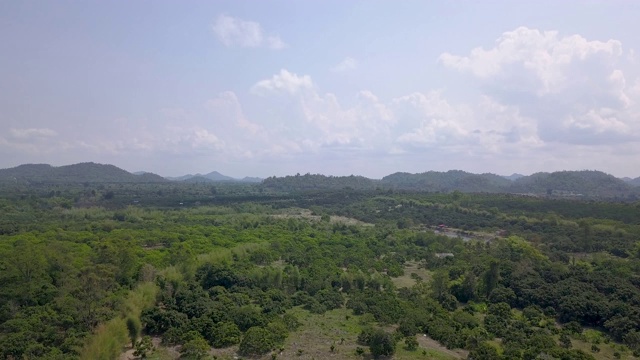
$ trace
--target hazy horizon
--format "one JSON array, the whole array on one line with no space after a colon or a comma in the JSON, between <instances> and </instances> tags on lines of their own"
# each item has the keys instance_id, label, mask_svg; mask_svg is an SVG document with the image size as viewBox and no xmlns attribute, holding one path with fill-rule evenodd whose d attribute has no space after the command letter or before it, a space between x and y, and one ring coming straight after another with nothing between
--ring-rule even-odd
<instances>
[{"instance_id":1,"label":"hazy horizon","mask_svg":"<svg viewBox=\"0 0 640 360\"><path fill-rule=\"evenodd\" d=\"M215 169L211 170L193 172L189 173L171 174L158 173L146 170L136 170L126 169L116 164L104 163L98 163L90 161L82 163L95 163L101 165L112 165L133 174L138 173L152 173L168 179L172 179L187 176L205 176L211 173L217 172L218 174L240 180L244 178L260 178L264 179L273 176L280 177L300 175L310 174L314 175L335 176L362 176L374 180L379 180L388 175L400 172L400 171L391 172L379 177L375 177L354 173L337 175L329 173L313 172L300 173L300 172L275 175L259 176L248 174L242 174L238 175L225 173ZM404 173L419 174L433 171L437 172L460 171L479 175L484 174L492 174L507 178L515 175L527 177L540 172L524 173L512 173L508 174L485 171L474 172L461 169L452 168L445 170L437 170L429 169L418 171L409 171ZM56 165L43 163L24 163L16 166L27 165L47 165L55 167L67 166L81 164L79 163ZM617 176L609 173L603 172L620 179L628 179L633 180L640 177L640 176ZM577 170L562 170L550 171L547 173L567 171L603 171L596 169L579 169ZM0 170L4 170L8 168L0 168Z\"/></svg>"},{"instance_id":2,"label":"hazy horizon","mask_svg":"<svg viewBox=\"0 0 640 360\"><path fill-rule=\"evenodd\" d=\"M600 0L519 2L507 1L330 1L322 2L274 1L266 2L208 1L94 2L0 1L0 153L0 169L27 163L45 163L58 166L82 162L112 164L130 172L149 171L166 177L215 171L234 178L313 173L380 178L391 173L460 170L475 173L514 174L592 169L623 177L638 178L640 165L640 38L640 2Z\"/></svg>"}]
</instances>

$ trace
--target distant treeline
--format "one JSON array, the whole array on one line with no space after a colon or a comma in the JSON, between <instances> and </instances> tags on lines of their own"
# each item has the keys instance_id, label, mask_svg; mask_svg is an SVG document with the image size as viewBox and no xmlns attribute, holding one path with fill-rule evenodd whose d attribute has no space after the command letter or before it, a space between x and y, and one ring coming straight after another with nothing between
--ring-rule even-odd
<instances>
[{"instance_id":1,"label":"distant treeline","mask_svg":"<svg viewBox=\"0 0 640 360\"><path fill-rule=\"evenodd\" d=\"M431 171L419 174L397 173L389 175L379 180L374 180L359 176L347 176L339 177L310 174L280 177L271 177L264 180L261 184L267 189L282 191L298 191L328 189L356 189L360 190L381 189L438 192L448 192L457 191L471 193L514 193L561 197L584 198L615 198L635 200L640 193L640 188L634 185L633 181L628 182L598 171L565 171L550 173L538 173L513 180L494 174L474 174L458 170L452 170L447 172L439 172Z\"/></svg>"},{"instance_id":2,"label":"distant treeline","mask_svg":"<svg viewBox=\"0 0 640 360\"><path fill-rule=\"evenodd\" d=\"M232 179L216 172L205 175L167 179L155 174L147 173L132 174L115 166L92 163L81 163L67 166L54 167L44 164L28 164L8 169L0 169L0 185L15 185L20 186L80 183L89 186L93 184L142 184L146 183L161 184L199 183L213 185L228 183L254 185L269 193L277 192L282 193L316 190L397 190L426 192L503 193L511 193L560 198L593 199L603 198L635 201L640 193L640 178L623 180L602 172L590 170L578 171L543 172L521 177L514 176L506 177L488 173L476 174L458 170L443 172L431 171L417 174L403 173L395 173L379 179L372 179L361 176L327 176L319 174L310 174L268 178L259 182L259 178Z\"/></svg>"}]
</instances>

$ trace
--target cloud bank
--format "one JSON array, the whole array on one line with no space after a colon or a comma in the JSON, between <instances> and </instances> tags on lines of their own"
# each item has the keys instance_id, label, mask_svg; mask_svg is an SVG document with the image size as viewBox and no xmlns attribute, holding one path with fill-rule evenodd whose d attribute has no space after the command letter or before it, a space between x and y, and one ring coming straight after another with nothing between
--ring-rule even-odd
<instances>
[{"instance_id":1,"label":"cloud bank","mask_svg":"<svg viewBox=\"0 0 640 360\"><path fill-rule=\"evenodd\" d=\"M311 74L297 73L286 68L258 79L247 89L221 92L202 100L199 108L162 108L145 118L121 118L104 125L98 132L75 136L67 129L47 128L12 128L0 138L0 151L5 153L28 152L35 154L66 153L70 159L79 151L96 157L107 154L146 161L157 168L169 157L181 159L192 166L198 162L247 164L262 172L245 171L247 175L266 175L275 165L290 164L281 171L287 173L296 168L319 172L337 171L377 176L399 170L410 171L445 170L455 167L473 171L533 172L540 169L623 168L625 163L639 165L633 156L640 148L640 79L630 78L626 71L633 62L633 53L616 40L590 40L581 36L521 27L500 35L489 48L476 47L465 54L442 53L437 60L443 71L460 74L479 95L469 100L454 100L449 94L457 89L435 89L382 99L374 89L364 89L348 97L322 88ZM280 38L266 33L258 23L221 15L213 26L216 36L226 46L280 48L286 46ZM356 69L358 62L348 57L338 64L324 68L337 72Z\"/></svg>"}]
</instances>

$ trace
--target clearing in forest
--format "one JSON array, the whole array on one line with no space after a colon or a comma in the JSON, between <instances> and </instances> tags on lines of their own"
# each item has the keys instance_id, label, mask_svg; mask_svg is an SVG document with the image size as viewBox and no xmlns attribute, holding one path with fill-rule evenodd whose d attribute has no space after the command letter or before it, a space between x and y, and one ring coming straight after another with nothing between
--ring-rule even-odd
<instances>
[{"instance_id":1,"label":"clearing in forest","mask_svg":"<svg viewBox=\"0 0 640 360\"><path fill-rule=\"evenodd\" d=\"M322 216L318 215L313 215L313 212L311 210L302 208L287 208L282 211L278 214L272 215L272 217L277 218L290 218L305 219L318 222L322 220ZM348 225L369 226L374 226L374 224L368 223L352 218L342 216L330 215L329 218L329 222L333 224L335 223Z\"/></svg>"},{"instance_id":2,"label":"clearing in forest","mask_svg":"<svg viewBox=\"0 0 640 360\"><path fill-rule=\"evenodd\" d=\"M374 324L369 316L359 316L353 315L351 310L343 308L329 311L323 314L313 314L300 308L295 308L290 312L295 314L302 324L298 330L290 334L284 346L284 351L277 355L277 359L373 359L367 346L357 344L357 338L363 328ZM456 352L448 350L436 341L419 336L419 348L414 351L406 350L404 342L400 340L396 345L396 353L392 359L435 359L448 360L463 359L464 357ZM357 355L355 350L359 347L365 350L364 355ZM270 355L263 358L270 359Z\"/></svg>"},{"instance_id":3,"label":"clearing in forest","mask_svg":"<svg viewBox=\"0 0 640 360\"><path fill-rule=\"evenodd\" d=\"M406 261L404 269L404 275L398 277L392 278L392 281L397 288L408 288L416 284L419 278L424 282L429 282L431 279L431 272L424 267L422 262L414 261Z\"/></svg>"}]
</instances>

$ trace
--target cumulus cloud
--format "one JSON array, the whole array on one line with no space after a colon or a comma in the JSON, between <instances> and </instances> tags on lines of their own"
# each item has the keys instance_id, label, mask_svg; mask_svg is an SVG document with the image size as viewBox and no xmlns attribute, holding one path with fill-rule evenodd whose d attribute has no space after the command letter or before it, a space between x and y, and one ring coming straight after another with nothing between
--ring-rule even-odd
<instances>
[{"instance_id":1,"label":"cumulus cloud","mask_svg":"<svg viewBox=\"0 0 640 360\"><path fill-rule=\"evenodd\" d=\"M452 104L438 91L423 93L418 92L386 101L379 99L373 92L366 90L358 93L355 102L347 105L333 93L320 93L309 75L300 76L283 69L271 79L260 81L253 88L253 92L262 96L287 96L293 105L281 108L275 116L283 121L283 125L269 127L273 139L287 139L296 143L299 151L319 152L323 149L339 149L343 151L355 151L372 155L417 153L428 149L453 152L478 153L496 152L512 147L528 148L539 145L535 127L531 120L521 115L516 108L499 104L487 97L477 105Z\"/></svg>"},{"instance_id":2,"label":"cumulus cloud","mask_svg":"<svg viewBox=\"0 0 640 360\"><path fill-rule=\"evenodd\" d=\"M287 47L287 45L278 35L267 34L258 22L244 20L223 14L218 16L212 28L218 39L226 46L235 46L253 48L264 47L277 50Z\"/></svg>"},{"instance_id":3,"label":"cumulus cloud","mask_svg":"<svg viewBox=\"0 0 640 360\"><path fill-rule=\"evenodd\" d=\"M371 149L377 146L385 146L384 141L388 135L390 127L393 123L393 116L385 104L383 103L370 91L361 91L357 96L357 102L349 107L343 105L334 93L320 94L316 92L307 93L300 97L299 104L304 121L316 130L309 134L316 134L315 138L311 139L317 146L334 147Z\"/></svg>"},{"instance_id":4,"label":"cumulus cloud","mask_svg":"<svg viewBox=\"0 0 640 360\"><path fill-rule=\"evenodd\" d=\"M259 81L252 87L251 91L255 94L265 95L269 93L280 92L284 92L292 95L306 89L310 89L314 86L310 76L308 75L299 76L284 69L282 69L279 74L272 75L272 78Z\"/></svg>"},{"instance_id":5,"label":"cumulus cloud","mask_svg":"<svg viewBox=\"0 0 640 360\"><path fill-rule=\"evenodd\" d=\"M501 104L514 107L524 116L535 120L541 140L552 142L567 142L577 144L605 144L631 140L630 132L637 132L639 127L633 124L634 113L630 106L634 103L632 88L628 88L624 70L618 66L625 60L622 44L616 40L599 41L587 39L579 35L562 36L556 31L543 31L521 27L512 31L506 32L496 40L494 47L489 49L475 48L466 56L445 53L440 56L440 61L444 66L472 76L485 94Z\"/></svg>"},{"instance_id":6,"label":"cumulus cloud","mask_svg":"<svg viewBox=\"0 0 640 360\"><path fill-rule=\"evenodd\" d=\"M221 124L218 124L224 126L228 124L247 130L252 135L256 135L259 131L263 130L262 127L248 120L245 115L237 95L231 91L226 91L221 93L216 97L207 101L205 104L205 108L211 112Z\"/></svg>"},{"instance_id":7,"label":"cumulus cloud","mask_svg":"<svg viewBox=\"0 0 640 360\"><path fill-rule=\"evenodd\" d=\"M477 104L456 104L448 101L439 90L426 93L414 93L394 99L391 108L398 123L394 130L394 150L403 153L433 151L440 153L464 155L502 154L506 152L525 152L541 145L537 135L535 125L532 120L522 116L516 108L502 105L484 96Z\"/></svg>"},{"instance_id":8,"label":"cumulus cloud","mask_svg":"<svg viewBox=\"0 0 640 360\"><path fill-rule=\"evenodd\" d=\"M398 143L419 147L440 147L448 145L456 145L473 130L468 126L472 115L470 111L462 106L457 108L450 104L437 92L426 93L415 93L394 99L393 103L396 114L407 130L396 138Z\"/></svg>"},{"instance_id":9,"label":"cumulus cloud","mask_svg":"<svg viewBox=\"0 0 640 360\"><path fill-rule=\"evenodd\" d=\"M351 57L347 57L339 63L334 66L330 69L333 72L343 72L356 69L358 65L358 64L357 60Z\"/></svg>"},{"instance_id":10,"label":"cumulus cloud","mask_svg":"<svg viewBox=\"0 0 640 360\"><path fill-rule=\"evenodd\" d=\"M165 108L145 119L123 118L98 123L80 137L64 129L53 130L41 125L0 129L0 148L14 148L35 153L57 149L82 149L91 154L116 154L123 157L173 155L192 162L204 159L222 162L249 162L253 164L315 164L316 160L369 159L371 164L387 163L387 169L399 170L396 161L411 162L413 170L433 169L436 160L443 169L466 166L466 170L487 171L486 162L500 163L513 171L530 172L527 168L544 169L606 168L615 162L620 169L640 148L640 80L630 76L629 55L618 40L603 41L522 27L502 34L489 48L476 48L462 54L443 53L438 59L443 68L462 74L470 85L476 87L478 96L461 100L447 93L458 89L428 90L380 98L373 90L363 90L346 97L330 88L324 89L307 73L298 73L285 69L256 80L247 93L224 91L201 99L198 109ZM229 46L270 47L270 40L259 24L222 16L217 23L220 40ZM330 70L345 71L358 67L355 59L347 58Z\"/></svg>"},{"instance_id":11,"label":"cumulus cloud","mask_svg":"<svg viewBox=\"0 0 640 360\"><path fill-rule=\"evenodd\" d=\"M272 135L277 138L285 138L294 142L297 146L290 146L293 150L317 152L324 148L339 148L343 150L371 149L378 145L386 146L382 138L388 137L390 127L393 123L393 116L387 107L371 91L362 91L356 95L356 103L351 106L345 106L334 93L320 93L309 75L297 75L284 69L270 79L260 81L252 87L252 93L263 97L284 96L288 98L291 105L280 109L276 117L281 120L279 125L271 127Z\"/></svg>"},{"instance_id":12,"label":"cumulus cloud","mask_svg":"<svg viewBox=\"0 0 640 360\"><path fill-rule=\"evenodd\" d=\"M70 144L59 136L58 132L49 128L11 128L5 132L5 136L0 135L0 154L2 150L11 152L16 151L36 155L42 155L56 152L57 151L63 151L69 148Z\"/></svg>"},{"instance_id":13,"label":"cumulus cloud","mask_svg":"<svg viewBox=\"0 0 640 360\"><path fill-rule=\"evenodd\" d=\"M488 50L481 48L474 48L468 56L458 56L447 53L441 55L440 60L445 66L471 73L476 76L483 79L498 78L501 82L505 80L527 80L529 86L535 86L540 94L559 91L571 80L566 75L569 68L577 63L596 58L598 62L606 62L618 57L622 54L621 43L615 40L609 40L605 42L588 40L579 35L560 37L558 31L542 31L521 27L512 31L506 32L496 40L495 47ZM516 86L515 81L507 81L506 85Z\"/></svg>"}]
</instances>

